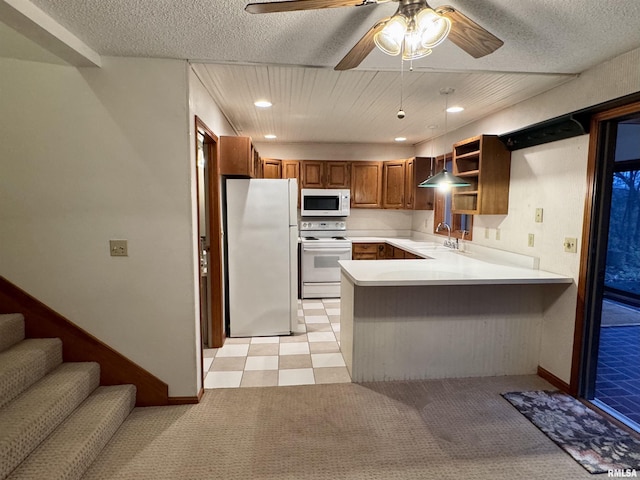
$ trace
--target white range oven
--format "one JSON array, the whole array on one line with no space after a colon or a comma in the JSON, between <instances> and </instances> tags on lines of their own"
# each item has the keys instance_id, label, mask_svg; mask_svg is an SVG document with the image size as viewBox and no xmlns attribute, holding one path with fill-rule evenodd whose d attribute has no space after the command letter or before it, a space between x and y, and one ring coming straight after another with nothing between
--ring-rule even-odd
<instances>
[{"instance_id":1,"label":"white range oven","mask_svg":"<svg viewBox=\"0 0 640 480\"><path fill-rule=\"evenodd\" d=\"M345 237L346 231L346 223L340 219L328 221L302 219L299 231L301 239L301 262L302 298L340 298L340 271L339 260L350 260L352 256L352 241Z\"/></svg>"}]
</instances>

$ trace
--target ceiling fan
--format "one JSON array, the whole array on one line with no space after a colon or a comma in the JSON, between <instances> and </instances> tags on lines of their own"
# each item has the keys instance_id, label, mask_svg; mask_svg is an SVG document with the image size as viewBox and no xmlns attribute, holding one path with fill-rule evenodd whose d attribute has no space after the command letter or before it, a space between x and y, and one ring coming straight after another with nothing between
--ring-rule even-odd
<instances>
[{"instance_id":1,"label":"ceiling fan","mask_svg":"<svg viewBox=\"0 0 640 480\"><path fill-rule=\"evenodd\" d=\"M431 54L431 47L435 46L447 38L460 48L475 58L480 58L493 52L503 45L504 42L451 6L442 6L432 9L425 0L284 0L286 1L251 3L244 8L248 13L269 13L320 9L351 6L360 7L395 1L399 3L398 9L394 15L380 20L368 31L336 66L334 70L347 70L357 67L376 46L386 53L392 55L402 53L403 59L415 59Z\"/></svg>"}]
</instances>

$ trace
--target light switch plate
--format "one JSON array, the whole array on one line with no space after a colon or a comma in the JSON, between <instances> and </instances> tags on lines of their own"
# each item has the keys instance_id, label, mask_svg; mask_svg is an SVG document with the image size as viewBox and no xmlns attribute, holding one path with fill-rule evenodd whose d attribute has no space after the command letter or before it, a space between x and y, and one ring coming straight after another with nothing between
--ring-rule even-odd
<instances>
[{"instance_id":1,"label":"light switch plate","mask_svg":"<svg viewBox=\"0 0 640 480\"><path fill-rule=\"evenodd\" d=\"M496 240L500 240L501 237L501 233L499 228L497 228L495 232L495 238Z\"/></svg>"},{"instance_id":2,"label":"light switch plate","mask_svg":"<svg viewBox=\"0 0 640 480\"><path fill-rule=\"evenodd\" d=\"M536 208L535 213L535 222L538 223L542 223L543 219L543 209L541 208Z\"/></svg>"},{"instance_id":3,"label":"light switch plate","mask_svg":"<svg viewBox=\"0 0 640 480\"><path fill-rule=\"evenodd\" d=\"M128 251L127 240L109 240L110 256L128 256Z\"/></svg>"}]
</instances>

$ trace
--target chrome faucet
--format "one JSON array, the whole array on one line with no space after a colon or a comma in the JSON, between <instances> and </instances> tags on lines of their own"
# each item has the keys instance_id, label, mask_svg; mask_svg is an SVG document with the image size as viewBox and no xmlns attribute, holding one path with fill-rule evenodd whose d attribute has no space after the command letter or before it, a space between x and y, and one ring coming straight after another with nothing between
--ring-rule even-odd
<instances>
[{"instance_id":1,"label":"chrome faucet","mask_svg":"<svg viewBox=\"0 0 640 480\"><path fill-rule=\"evenodd\" d=\"M450 226L446 223L442 222L440 222L436 228L436 232L439 232L446 228L448 233L448 238L444 241L444 246L450 248L457 249L458 246L457 243L452 241L451 238L451 230Z\"/></svg>"}]
</instances>

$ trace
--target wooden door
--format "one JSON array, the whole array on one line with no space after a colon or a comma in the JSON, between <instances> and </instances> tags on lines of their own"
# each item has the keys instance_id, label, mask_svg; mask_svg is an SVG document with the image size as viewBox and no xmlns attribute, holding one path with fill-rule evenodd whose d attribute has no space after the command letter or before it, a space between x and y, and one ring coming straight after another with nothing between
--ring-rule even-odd
<instances>
[{"instance_id":1,"label":"wooden door","mask_svg":"<svg viewBox=\"0 0 640 480\"><path fill-rule=\"evenodd\" d=\"M325 180L324 184L326 188L343 188L348 189L350 185L350 162L342 161L339 162L333 161L324 162L324 176Z\"/></svg>"},{"instance_id":2,"label":"wooden door","mask_svg":"<svg viewBox=\"0 0 640 480\"><path fill-rule=\"evenodd\" d=\"M300 162L296 160L282 160L282 178L294 178L298 180L298 183L300 183Z\"/></svg>"},{"instance_id":3,"label":"wooden door","mask_svg":"<svg viewBox=\"0 0 640 480\"><path fill-rule=\"evenodd\" d=\"M351 207L356 208L381 208L382 202L382 162L377 162L359 161L351 163Z\"/></svg>"},{"instance_id":4,"label":"wooden door","mask_svg":"<svg viewBox=\"0 0 640 480\"><path fill-rule=\"evenodd\" d=\"M282 178L282 161L278 159L265 159L262 159L263 178L276 179Z\"/></svg>"},{"instance_id":5,"label":"wooden door","mask_svg":"<svg viewBox=\"0 0 640 480\"><path fill-rule=\"evenodd\" d=\"M219 140L220 158L220 173L223 175L233 175L254 177L254 151L250 137L221 136Z\"/></svg>"},{"instance_id":6,"label":"wooden door","mask_svg":"<svg viewBox=\"0 0 640 480\"><path fill-rule=\"evenodd\" d=\"M415 191L417 187L415 180L415 159L412 158L405 161L405 195L404 208L409 210L413 210L415 206Z\"/></svg>"},{"instance_id":7,"label":"wooden door","mask_svg":"<svg viewBox=\"0 0 640 480\"><path fill-rule=\"evenodd\" d=\"M323 181L323 162L319 161L310 161L306 160L300 162L300 169L302 184L302 188L324 188Z\"/></svg>"},{"instance_id":8,"label":"wooden door","mask_svg":"<svg viewBox=\"0 0 640 480\"><path fill-rule=\"evenodd\" d=\"M435 159L428 157L417 157L413 159L413 184L412 182L413 209L418 210L433 210L435 202L435 188L422 188L417 186L435 172Z\"/></svg>"},{"instance_id":9,"label":"wooden door","mask_svg":"<svg viewBox=\"0 0 640 480\"><path fill-rule=\"evenodd\" d=\"M383 208L390 208L401 209L405 207L405 169L406 165L405 160L399 160L395 161L387 161L383 162L383 171L382 204Z\"/></svg>"}]
</instances>

